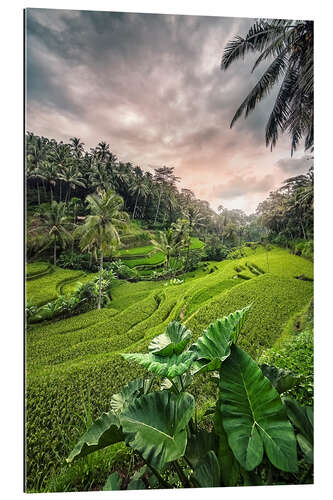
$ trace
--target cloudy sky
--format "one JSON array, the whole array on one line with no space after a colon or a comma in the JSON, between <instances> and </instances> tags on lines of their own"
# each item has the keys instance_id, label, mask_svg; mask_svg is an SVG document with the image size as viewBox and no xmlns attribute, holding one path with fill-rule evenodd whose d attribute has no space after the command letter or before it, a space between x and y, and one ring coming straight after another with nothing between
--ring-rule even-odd
<instances>
[{"instance_id":1,"label":"cloudy sky","mask_svg":"<svg viewBox=\"0 0 333 500\"><path fill-rule=\"evenodd\" d=\"M247 120L241 119L230 129L230 122L238 106L261 75L264 68L259 68L254 74L250 73L252 58L233 64L225 73L219 67L224 46L235 34L245 35L253 19L158 15L39 9L28 9L26 17L26 72L27 78L26 129L40 135L65 141L74 136L80 137L88 150L102 140L110 144L111 150L123 161L130 161L148 171L163 165L175 167L175 174L182 178L178 186L191 188L199 198L208 200L214 210L221 204L228 208L241 208L250 214L262 200L286 178L306 171L308 164L301 149L291 160L288 137L282 138L273 152L265 147L264 130L275 93L264 100Z\"/></svg>"}]
</instances>

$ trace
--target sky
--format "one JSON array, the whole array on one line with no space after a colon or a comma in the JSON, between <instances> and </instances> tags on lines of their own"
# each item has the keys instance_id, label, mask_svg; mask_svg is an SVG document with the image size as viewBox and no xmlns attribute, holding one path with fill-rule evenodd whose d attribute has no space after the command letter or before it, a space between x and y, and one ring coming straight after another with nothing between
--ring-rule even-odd
<instances>
[{"instance_id":1,"label":"sky","mask_svg":"<svg viewBox=\"0 0 333 500\"><path fill-rule=\"evenodd\" d=\"M258 204L285 179L306 171L309 165L302 146L291 159L289 137L284 135L272 151L265 146L265 126L276 95L276 90L258 105L256 109L246 120L240 118L230 130L230 122L239 105L263 73L264 66L251 73L254 56L233 63L226 72L219 69L225 44L236 35L245 35L254 19L121 13L111 12L35 9L28 9L26 16L26 131L67 142L74 136L80 138L88 150L104 140L121 161L130 162L152 172L163 165L175 168L175 174L182 179L177 186L192 189L198 198L208 201L215 211L220 204L229 209L238 207L248 213L254 212Z\"/></svg>"}]
</instances>

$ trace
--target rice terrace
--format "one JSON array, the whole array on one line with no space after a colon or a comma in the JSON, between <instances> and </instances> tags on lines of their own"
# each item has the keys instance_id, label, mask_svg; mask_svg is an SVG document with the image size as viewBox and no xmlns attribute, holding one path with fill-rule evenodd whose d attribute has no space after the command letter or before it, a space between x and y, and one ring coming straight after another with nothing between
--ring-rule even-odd
<instances>
[{"instance_id":1,"label":"rice terrace","mask_svg":"<svg viewBox=\"0 0 333 500\"><path fill-rule=\"evenodd\" d=\"M91 137L79 128L81 138L55 132L53 137L31 118L26 136L26 473L26 492L49 492L292 484L313 483L313 146L311 86L313 23L309 21L247 20L241 38L226 39L221 47L222 67L211 78L227 78L238 58L254 53L265 62L265 75L254 89L243 86L250 93L235 115L235 122L243 113L247 116L276 83L275 70L287 79L290 66L298 83L295 91L283 83L279 95L270 101L273 113L261 111L266 121L266 142L275 152L281 134L289 156L274 167L280 178L265 174L271 185L250 190L257 174L255 167L240 196L234 184L240 180L225 167L225 191L202 200L200 184L214 182L194 160L195 182L186 166L173 162L156 164L152 155L145 161L142 146L128 145L134 163L129 162L126 150L115 132L110 144L98 138L92 146ZM109 15L110 28L135 23L139 33L144 21L163 28L159 47L162 51L164 31L172 28L180 44L186 43L176 29L177 22L191 33L191 23L186 24L186 16L123 15L116 19ZM48 11L65 36L72 22L74 36L80 37L76 21L95 31L99 13L79 12L78 18L66 15L67 11ZM48 28L50 36L58 36L47 23L43 9L28 9L27 20L28 49L33 53L38 23ZM213 31L222 18L214 18L199 28ZM240 130L238 149L250 147ZM305 141L306 156L297 155L301 140ZM305 112L300 118L296 113L303 98ZM295 38L301 41L298 52L292 49ZM142 109L152 114L148 98ZM263 148L268 164L273 153ZM176 154L189 154L183 144ZM275 99L289 103L283 110ZM235 96L232 109L234 114L239 104ZM223 160L213 173L223 172ZM141 142L147 138L135 127ZM202 153L195 138L192 147ZM99 34L106 28L100 18ZM174 25L163 20L172 16ZM231 118L228 113L225 123L229 126ZM297 159L289 157L290 147Z\"/></svg>"}]
</instances>

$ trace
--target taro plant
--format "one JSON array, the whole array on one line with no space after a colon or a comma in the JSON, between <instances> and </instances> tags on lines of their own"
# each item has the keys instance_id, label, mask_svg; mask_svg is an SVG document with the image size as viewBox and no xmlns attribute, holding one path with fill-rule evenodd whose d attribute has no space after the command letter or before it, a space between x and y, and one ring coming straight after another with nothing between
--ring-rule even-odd
<instances>
[{"instance_id":1,"label":"taro plant","mask_svg":"<svg viewBox=\"0 0 333 500\"><path fill-rule=\"evenodd\" d=\"M138 363L148 371L149 377L131 381L112 397L110 410L97 419L79 441L67 459L68 463L123 440L145 464L130 480L127 489L190 487L209 487L254 484L274 484L274 477L278 478L279 483L297 479L299 456L305 456L307 464L311 464L312 426L312 413L289 402L284 403L280 395L295 384L295 377L290 373L267 366L259 367L255 361L236 344L250 308L248 306L210 324L195 343L191 343L192 333L186 326L176 321L171 322L163 333L153 339L146 353L122 354L126 360ZM218 394L216 405L207 412L213 414L213 428L209 431L199 428L196 417L195 398L190 392L191 383L199 373L208 373L217 382ZM117 472L112 472L103 489L121 489L122 480ZM294 425L297 430L295 437Z\"/></svg>"}]
</instances>

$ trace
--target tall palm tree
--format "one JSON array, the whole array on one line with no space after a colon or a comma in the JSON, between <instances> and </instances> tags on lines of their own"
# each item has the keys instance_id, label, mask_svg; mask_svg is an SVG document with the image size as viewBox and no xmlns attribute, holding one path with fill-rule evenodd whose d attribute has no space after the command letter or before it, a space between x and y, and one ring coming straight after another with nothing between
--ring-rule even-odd
<instances>
[{"instance_id":1,"label":"tall palm tree","mask_svg":"<svg viewBox=\"0 0 333 500\"><path fill-rule=\"evenodd\" d=\"M222 59L221 68L225 70L236 60L243 57L248 53L259 52L260 54L253 67L252 72L264 61L271 61L262 76L235 113L230 126L244 113L246 118L250 112L254 110L258 102L268 95L275 85L282 81L280 88L266 126L266 145L275 146L280 133L288 132L291 138L291 155L295 151L301 139L305 138L305 150L313 148L313 21L273 20L260 19L254 23L244 38L237 36L226 45Z\"/></svg>"},{"instance_id":2,"label":"tall palm tree","mask_svg":"<svg viewBox=\"0 0 333 500\"><path fill-rule=\"evenodd\" d=\"M44 160L41 164L41 171L44 178L49 184L50 190L50 194L51 204L53 201L53 186L54 188L59 177L59 166L54 163L50 161L46 160Z\"/></svg>"},{"instance_id":3,"label":"tall palm tree","mask_svg":"<svg viewBox=\"0 0 333 500\"><path fill-rule=\"evenodd\" d=\"M76 158L78 158L78 159L82 157L84 152L84 144L85 143L81 142L80 138L74 137L72 138L70 138L71 143L70 147Z\"/></svg>"},{"instance_id":4,"label":"tall palm tree","mask_svg":"<svg viewBox=\"0 0 333 500\"><path fill-rule=\"evenodd\" d=\"M49 209L44 212L36 214L35 218L34 229L37 235L43 236L44 243L43 248L44 250L53 244L53 262L56 266L57 258L57 245L59 244L63 249L72 240L71 231L72 225L68 216L66 205L62 202L53 201Z\"/></svg>"},{"instance_id":5,"label":"tall palm tree","mask_svg":"<svg viewBox=\"0 0 333 500\"><path fill-rule=\"evenodd\" d=\"M164 232L160 230L158 238L151 241L154 249L161 252L165 255L166 259L165 264L167 270L169 267L170 259L174 252L176 247L176 244L174 238L174 231L170 228Z\"/></svg>"},{"instance_id":6,"label":"tall palm tree","mask_svg":"<svg viewBox=\"0 0 333 500\"><path fill-rule=\"evenodd\" d=\"M93 168L90 172L89 179L91 186L97 190L103 190L108 191L113 187L110 174L106 168L104 163L98 160L93 163Z\"/></svg>"},{"instance_id":7,"label":"tall palm tree","mask_svg":"<svg viewBox=\"0 0 333 500\"><path fill-rule=\"evenodd\" d=\"M118 232L119 228L125 228L129 219L128 214L122 211L123 205L123 201L121 197L117 195L111 190L106 191L100 190L99 192L85 197L91 212L86 218L84 224L77 229L75 234L79 235L81 239L80 244L82 250L90 250L94 246L98 249L99 255L99 291L97 308L101 308L102 285L103 263L103 257L112 247L112 245L119 245L120 241L120 237Z\"/></svg>"},{"instance_id":8,"label":"tall palm tree","mask_svg":"<svg viewBox=\"0 0 333 500\"><path fill-rule=\"evenodd\" d=\"M72 189L75 190L77 186L85 187L85 183L83 178L80 173L77 167L74 163L69 163L62 171L58 176L58 179L64 181L67 185L67 190L65 200L66 201L70 199L70 194Z\"/></svg>"},{"instance_id":9,"label":"tall palm tree","mask_svg":"<svg viewBox=\"0 0 333 500\"><path fill-rule=\"evenodd\" d=\"M133 210L132 217L134 220L136 212L137 208L138 200L140 198L146 199L148 192L148 185L147 185L145 177L141 174L142 175L136 175L134 178L129 190L131 194L136 195L134 208Z\"/></svg>"}]
</instances>

